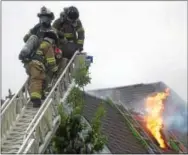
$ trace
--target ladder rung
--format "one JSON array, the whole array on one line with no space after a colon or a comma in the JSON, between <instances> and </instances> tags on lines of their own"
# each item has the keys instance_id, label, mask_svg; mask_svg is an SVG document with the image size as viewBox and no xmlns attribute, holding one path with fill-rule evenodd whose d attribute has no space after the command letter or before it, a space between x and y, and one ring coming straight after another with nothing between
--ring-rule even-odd
<instances>
[{"instance_id":1,"label":"ladder rung","mask_svg":"<svg viewBox=\"0 0 188 155\"><path fill-rule=\"evenodd\" d=\"M3 149L3 150L12 149L19 149L20 147L20 145L16 145L15 144L11 145L7 145L9 146L5 145L2 145Z\"/></svg>"},{"instance_id":2,"label":"ladder rung","mask_svg":"<svg viewBox=\"0 0 188 155\"><path fill-rule=\"evenodd\" d=\"M10 141L5 141L3 144L3 146L8 145L12 145L16 144L21 145L23 141L24 140L18 140L20 141L16 140L18 141L8 140Z\"/></svg>"},{"instance_id":3,"label":"ladder rung","mask_svg":"<svg viewBox=\"0 0 188 155\"><path fill-rule=\"evenodd\" d=\"M7 150L0 152L3 154L12 154L18 151L18 149L10 149L12 150Z\"/></svg>"},{"instance_id":4,"label":"ladder rung","mask_svg":"<svg viewBox=\"0 0 188 155\"><path fill-rule=\"evenodd\" d=\"M22 132L18 132L14 131L15 132L11 132L10 135L14 136L15 135L24 135L26 133Z\"/></svg>"},{"instance_id":5,"label":"ladder rung","mask_svg":"<svg viewBox=\"0 0 188 155\"><path fill-rule=\"evenodd\" d=\"M30 102L29 94L28 89L27 91L28 83L28 78L27 80L21 89L15 96L16 97L12 103L10 104L19 104L25 107L21 107L22 109L21 108L15 116L19 119L13 120L15 122L10 122L12 126L8 127L9 132L8 135L3 135L4 139L3 140L3 144L1 145L2 153L10 154L11 153L17 153L24 142L24 147L23 149L27 148L30 149L31 145L27 146L29 142L25 142L26 131L40 107L36 108L33 108L33 104ZM76 84L72 81L71 76L72 74L69 73L70 66L67 66L68 71L67 69L64 73L64 76L59 80L63 83L58 83L57 87L55 88L57 92L58 96L59 92L64 95L67 91L69 88L70 84ZM45 126L49 124L43 124L43 122L40 122L43 116L45 116L46 113L43 113L43 115L39 121L37 117L35 121L30 125L35 126L39 125L35 123L37 123L41 126L42 124L43 130L42 134L41 136L37 138L41 138L38 143L38 140L36 145L40 145L42 139L45 139L45 143L47 138L47 140L50 140L51 136L50 138L47 133L48 132L48 128L49 127ZM53 88L59 77L57 77L57 79L52 80L52 86L47 94L45 94L47 98L52 98L53 101L53 99L56 93L56 92L53 92L52 96L48 96L52 88ZM72 58L73 59L72 64L73 66L75 61L76 65L77 63L77 57L76 59ZM44 109L42 110L48 110L48 109L47 105L44 105ZM60 84L62 86L60 86L62 90L60 90L56 89ZM35 134L37 129L36 128L31 131L35 132L30 134ZM125 112L127 111L123 108L121 109ZM22 150L19 152L23 152L27 150ZM59 121L58 124L54 124L59 126ZM27 102L26 106L25 104L26 100ZM46 135L47 137L42 137ZM56 122L56 120L53 122L52 123ZM37 137L39 135L37 134L36 134ZM64 69L62 69L63 73ZM45 99L44 101L41 103L44 103ZM52 114L53 116L53 112L52 110ZM76 56L76 52L75 55L73 56ZM44 135L43 136L43 131L44 133ZM68 63L71 64L71 62ZM29 144L33 144L31 143L29 143ZM74 72L74 67L73 70ZM48 104L49 106L49 101ZM59 115L58 118L59 120ZM49 120L52 121L54 120ZM54 135L49 135L52 136ZM36 138L35 136L33 137Z\"/></svg>"}]
</instances>

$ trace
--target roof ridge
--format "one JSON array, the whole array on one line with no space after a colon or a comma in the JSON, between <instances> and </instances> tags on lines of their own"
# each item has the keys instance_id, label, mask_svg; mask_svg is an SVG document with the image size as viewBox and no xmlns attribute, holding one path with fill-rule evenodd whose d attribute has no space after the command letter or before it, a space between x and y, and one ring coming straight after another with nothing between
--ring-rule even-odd
<instances>
[{"instance_id":1,"label":"roof ridge","mask_svg":"<svg viewBox=\"0 0 188 155\"><path fill-rule=\"evenodd\" d=\"M132 85L118 86L110 87L95 89L86 91L88 92L99 91L103 90L107 90L118 89L123 88L134 87L145 86L157 84L162 84L167 85L165 84L161 81L157 81L159 82L144 83L130 84Z\"/></svg>"}]
</instances>

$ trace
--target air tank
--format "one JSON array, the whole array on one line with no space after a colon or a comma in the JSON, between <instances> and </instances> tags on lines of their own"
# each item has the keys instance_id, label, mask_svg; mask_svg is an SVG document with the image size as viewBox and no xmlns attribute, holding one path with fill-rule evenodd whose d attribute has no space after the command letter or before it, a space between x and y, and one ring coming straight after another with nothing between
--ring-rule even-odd
<instances>
[{"instance_id":1,"label":"air tank","mask_svg":"<svg viewBox=\"0 0 188 155\"><path fill-rule=\"evenodd\" d=\"M35 35L31 35L27 41L26 42L20 53L22 57L23 58L27 58L33 54L33 51L34 53L37 48L38 48L39 44L39 38Z\"/></svg>"}]
</instances>

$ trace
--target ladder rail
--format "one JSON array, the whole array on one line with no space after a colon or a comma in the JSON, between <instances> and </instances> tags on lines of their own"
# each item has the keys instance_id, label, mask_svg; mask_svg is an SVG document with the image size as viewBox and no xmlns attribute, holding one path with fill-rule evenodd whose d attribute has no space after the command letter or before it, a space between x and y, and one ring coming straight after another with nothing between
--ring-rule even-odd
<instances>
[{"instance_id":1,"label":"ladder rail","mask_svg":"<svg viewBox=\"0 0 188 155\"><path fill-rule=\"evenodd\" d=\"M159 152L157 153L162 153L162 152L153 142L153 141L147 133L147 132L144 131L139 123L133 118L131 113L126 109L125 105L121 102L120 101L120 105L123 106L123 107L127 114L131 117L132 121L130 119L131 122L139 128L140 128L146 138L145 139L141 133L141 137L145 140L147 138L150 142L149 146L150 144L150 148L152 145L152 149L153 148L157 151Z\"/></svg>"},{"instance_id":2,"label":"ladder rail","mask_svg":"<svg viewBox=\"0 0 188 155\"><path fill-rule=\"evenodd\" d=\"M187 153L188 151L188 150L181 141L179 141L175 134L171 131L168 131L168 135L167 135L169 139L172 139L170 140L176 143L176 141L179 145L178 146L180 153Z\"/></svg>"},{"instance_id":3,"label":"ladder rail","mask_svg":"<svg viewBox=\"0 0 188 155\"><path fill-rule=\"evenodd\" d=\"M44 108L45 108L46 102L48 102L48 101L52 95L52 94L57 87L60 81L65 75L67 71L69 68L69 67L75 58L75 57L77 53L76 52L65 68L55 84L50 92L42 105L32 121L28 127L26 131L26 135L30 129L31 129L32 125L36 122L38 118L41 114Z\"/></svg>"},{"instance_id":4,"label":"ladder rail","mask_svg":"<svg viewBox=\"0 0 188 155\"><path fill-rule=\"evenodd\" d=\"M28 84L28 78L25 82L20 89L13 97L8 103L6 106L4 106L1 112L1 128L2 142L5 138L6 140L6 137L16 121L19 117L21 113L24 109L25 105L27 105L28 104L30 100L27 88ZM77 53L79 52L75 52L75 56ZM19 102L20 100L21 102L21 103Z\"/></svg>"},{"instance_id":5,"label":"ladder rail","mask_svg":"<svg viewBox=\"0 0 188 155\"><path fill-rule=\"evenodd\" d=\"M23 89L25 89L26 84L27 86L28 79L28 77L22 86L21 89L18 90L16 94L15 92L15 95L11 98L13 99L7 99L3 104L1 107L1 113L2 113L9 108L9 107L12 103L17 97L18 95L19 97L19 93L23 91Z\"/></svg>"},{"instance_id":6,"label":"ladder rail","mask_svg":"<svg viewBox=\"0 0 188 155\"><path fill-rule=\"evenodd\" d=\"M23 109L28 102L27 87L27 79L26 81L19 91L14 96L8 103L8 104L3 110L1 113L1 130L2 142L5 139L8 133L11 129L14 124L21 114L23 110Z\"/></svg>"},{"instance_id":7,"label":"ladder rail","mask_svg":"<svg viewBox=\"0 0 188 155\"><path fill-rule=\"evenodd\" d=\"M43 140L41 138L41 136L40 135L42 131L40 130L42 126L44 123L39 122L44 118L44 114L45 114L48 112L46 111L51 109L50 105L52 105L52 99L51 99L46 103L48 103L45 108L44 110L39 117L37 121L28 135L24 141L23 145L22 145L17 154L19 154L26 149L27 150L31 149L29 147L28 149L29 142L30 144L30 139L32 140L33 138L35 142L38 143ZM52 125L51 119L50 121L50 125ZM36 153L38 152L34 152L32 153ZM35 130L36 132L34 135ZM32 146L31 144L30 146Z\"/></svg>"},{"instance_id":8,"label":"ladder rail","mask_svg":"<svg viewBox=\"0 0 188 155\"><path fill-rule=\"evenodd\" d=\"M32 139L31 140L28 144L28 145L25 150L23 154L25 154L30 151L32 153L34 153L34 150L30 150L31 147L34 146L35 141L36 140Z\"/></svg>"},{"instance_id":9,"label":"ladder rail","mask_svg":"<svg viewBox=\"0 0 188 155\"><path fill-rule=\"evenodd\" d=\"M124 112L122 112L122 111L115 103L114 105L116 108L123 116L124 117L127 119L125 115L124 116ZM154 154L155 153L148 144L146 141L147 146L146 146L148 150L149 152L150 150L150 153ZM133 125L131 124L130 123L131 127L131 128L135 129ZM143 136L142 135L137 131L139 135L139 136ZM129 118L128 121L130 122ZM144 141L145 141L145 140L144 139Z\"/></svg>"},{"instance_id":10,"label":"ladder rail","mask_svg":"<svg viewBox=\"0 0 188 155\"><path fill-rule=\"evenodd\" d=\"M144 139L146 138L143 138L142 134L138 131L137 130L133 124L133 122L127 118L128 115L126 114L125 116L125 111L130 115L128 116L132 118L133 121L134 117L133 119L130 113L129 113L125 106L122 102L114 103L116 102L112 100L112 106L114 106L120 113L130 125L129 127L133 128L135 131L136 129L136 131L141 139L143 140L146 145L146 150L147 148L148 153L153 154L155 154L157 150L159 152L161 151L157 149L159 148L155 148L154 146L154 151L152 148L150 144L148 144L148 142ZM98 96L94 94L89 94L92 96L94 96L103 100L108 99L108 96L107 98L103 96L98 97ZM118 105L121 105L123 108L123 112L122 109L119 108ZM137 127L140 125L138 123ZM137 123L139 122L135 122Z\"/></svg>"},{"instance_id":11,"label":"ladder rail","mask_svg":"<svg viewBox=\"0 0 188 155\"><path fill-rule=\"evenodd\" d=\"M64 82L67 81L68 83L71 83L72 79L68 74L73 74L77 66L79 65L78 62L80 56L86 56L84 55L77 55L78 52L76 52L56 82L49 94L44 102L42 107L41 107L36 115L40 117L35 117L35 121L34 119L31 124L27 130L29 132L26 136L24 141L18 152L18 154L23 153L23 152L27 146L30 139L33 138L34 138L36 142L33 144L35 144L35 152L33 153L41 153L44 151L44 147L48 147L46 146L45 146L47 142L46 143L47 139L49 143L50 136L45 135L43 129L41 132L41 130L46 122L43 121L43 125L41 126L40 126L42 119L44 115L49 115L49 116L54 118L54 121L51 130L47 131L49 132L48 135L53 135L55 132L55 130L52 132L53 129L58 127L60 125L53 125L56 124L58 122L60 122L60 117L58 113L57 112L57 105L60 104L60 99L64 96L60 95L62 94L62 89L61 87ZM42 133L43 140L44 139L41 145L38 143L37 142L40 141L39 135L41 135L42 134L38 134L38 137L35 133L34 135L34 130L39 131ZM50 109L56 109L56 119L53 117L52 112L46 112L50 105L54 107L50 107ZM71 78L71 79L67 79L67 78ZM70 86L72 84L68 85ZM50 102L53 101L53 103ZM47 136L48 138L48 139L46 138ZM38 147L36 147L37 144Z\"/></svg>"},{"instance_id":12,"label":"ladder rail","mask_svg":"<svg viewBox=\"0 0 188 155\"><path fill-rule=\"evenodd\" d=\"M1 107L1 111L3 111L8 104L10 100L10 99L7 98L4 103L3 103Z\"/></svg>"},{"instance_id":13,"label":"ladder rail","mask_svg":"<svg viewBox=\"0 0 188 155\"><path fill-rule=\"evenodd\" d=\"M86 138L88 130L92 130L91 125L84 116L81 116L81 121L82 123L87 125L87 128L83 129L79 134L80 138L82 138L84 141L84 138ZM68 105L66 102L66 98L66 96L64 99L65 103L66 104L63 104L63 108L64 106L65 112L66 114L70 115L73 110L73 107ZM104 145L104 146L103 150L99 152L94 152L97 153L111 153L111 152L107 146L108 145ZM64 103L64 102L63 102L61 103ZM67 94L68 96L68 93Z\"/></svg>"}]
</instances>

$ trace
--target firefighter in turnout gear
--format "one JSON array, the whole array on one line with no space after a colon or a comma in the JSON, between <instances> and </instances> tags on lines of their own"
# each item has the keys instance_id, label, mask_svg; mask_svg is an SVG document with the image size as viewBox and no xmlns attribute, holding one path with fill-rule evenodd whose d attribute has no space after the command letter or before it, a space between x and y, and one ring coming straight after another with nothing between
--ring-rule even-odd
<instances>
[{"instance_id":1,"label":"firefighter in turnout gear","mask_svg":"<svg viewBox=\"0 0 188 155\"><path fill-rule=\"evenodd\" d=\"M45 7L42 7L40 13L38 14L39 20L40 18L40 23L36 25L31 29L29 33L25 35L24 40L26 43L24 47L21 51L19 57L20 61L21 59L24 64L25 69L26 67L26 71L29 76L29 90L31 102L33 103L33 107L40 107L42 101L41 100L44 94L44 85L46 78L46 72L50 70L52 73L56 73L57 69L56 61L54 55L54 50L58 42L58 37L55 30L51 27L51 23L54 18L54 14L49 10Z\"/></svg>"},{"instance_id":2,"label":"firefighter in turnout gear","mask_svg":"<svg viewBox=\"0 0 188 155\"><path fill-rule=\"evenodd\" d=\"M78 50L81 52L83 49L84 42L85 36L85 32L80 19L79 18L79 12L77 8L73 6L71 6L67 8L64 8L64 11L60 13L60 18L59 18L56 20L54 22L52 26L56 29L60 40L59 41L59 47L63 52L63 57L69 59L72 57L76 50Z\"/></svg>"}]
</instances>

